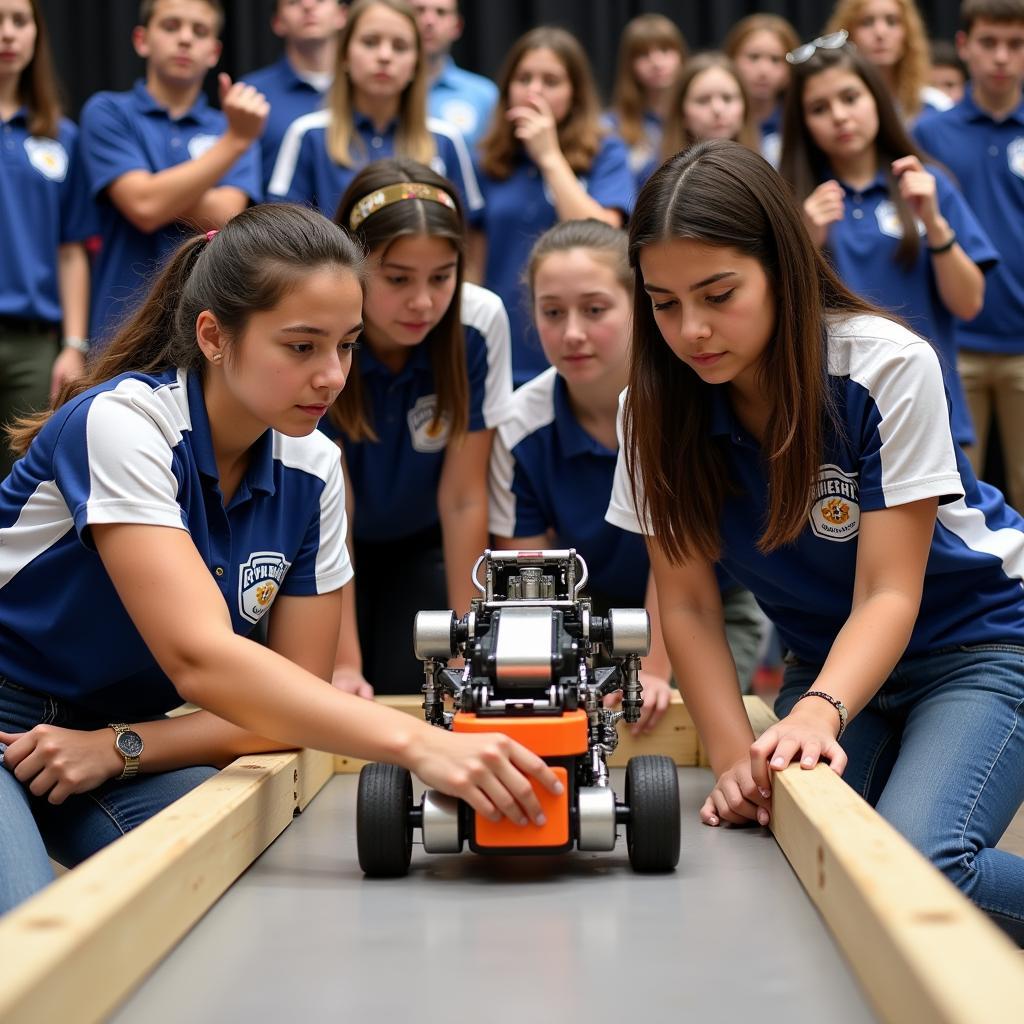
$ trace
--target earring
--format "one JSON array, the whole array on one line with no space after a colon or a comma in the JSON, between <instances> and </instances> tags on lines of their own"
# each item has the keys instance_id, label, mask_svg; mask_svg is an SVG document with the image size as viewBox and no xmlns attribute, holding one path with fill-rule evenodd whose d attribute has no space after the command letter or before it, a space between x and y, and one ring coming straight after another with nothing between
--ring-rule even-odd
<instances>
[{"instance_id":1,"label":"earring","mask_svg":"<svg viewBox=\"0 0 1024 1024\"><path fill-rule=\"evenodd\" d=\"M219 364L222 359L222 353L217 352L212 357L212 361Z\"/></svg>"}]
</instances>

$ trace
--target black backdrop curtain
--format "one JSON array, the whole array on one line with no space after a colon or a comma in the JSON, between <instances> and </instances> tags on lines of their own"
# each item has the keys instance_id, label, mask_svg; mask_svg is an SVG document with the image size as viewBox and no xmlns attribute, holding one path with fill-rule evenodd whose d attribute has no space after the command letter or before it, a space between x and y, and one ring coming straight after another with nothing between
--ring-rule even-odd
<instances>
[{"instance_id":1,"label":"black backdrop curtain","mask_svg":"<svg viewBox=\"0 0 1024 1024\"><path fill-rule=\"evenodd\" d=\"M819 0L783 0L755 2L740 0L677 0L673 3L650 0L461 0L467 30L454 49L456 60L467 68L494 77L511 42L526 30L538 24L558 24L573 31L585 45L604 95L609 92L620 32L629 19L640 13L660 12L677 21L692 50L717 46L735 20L755 12L779 13L790 20L804 39L817 36L833 4ZM130 36L138 5L137 0L40 0L50 31L70 115L76 118L83 101L96 90L128 88L143 68L131 47ZM235 77L275 60L281 49L268 26L274 0L226 0L227 21L223 36L225 50L221 67ZM957 27L958 0L918 0L932 36L951 39Z\"/></svg>"}]
</instances>

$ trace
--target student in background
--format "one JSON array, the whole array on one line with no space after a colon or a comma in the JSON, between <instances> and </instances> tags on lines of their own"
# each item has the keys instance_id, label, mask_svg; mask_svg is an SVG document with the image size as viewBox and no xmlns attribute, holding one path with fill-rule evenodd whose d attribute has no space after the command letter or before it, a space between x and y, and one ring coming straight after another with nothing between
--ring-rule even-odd
<instances>
[{"instance_id":1,"label":"student in background","mask_svg":"<svg viewBox=\"0 0 1024 1024\"><path fill-rule=\"evenodd\" d=\"M450 52L452 46L461 36L465 26L456 0L411 0L417 19L427 64L428 86L428 108L430 115L452 124L464 137L472 152L486 128L498 96L497 86L487 77L467 71L455 64Z\"/></svg>"},{"instance_id":2,"label":"student in background","mask_svg":"<svg viewBox=\"0 0 1024 1024\"><path fill-rule=\"evenodd\" d=\"M368 264L361 345L346 388L331 410L331 425L341 444L350 484L353 554L360 575L356 595L358 631L349 615L339 642L335 685L359 694L417 692L423 683L422 665L412 653L414 615L421 609L450 607L461 616L476 593L470 571L488 544L487 473L494 429L506 414L511 394L508 318L497 295L464 281L465 229L460 202L451 184L425 166L403 158L373 162L356 176L339 205L337 220L367 252Z\"/></svg>"},{"instance_id":3,"label":"student in background","mask_svg":"<svg viewBox=\"0 0 1024 1024\"><path fill-rule=\"evenodd\" d=\"M949 97L953 104L959 103L963 98L968 79L966 66L960 57L954 43L943 39L934 39L930 41L931 66L929 84Z\"/></svg>"},{"instance_id":4,"label":"student in background","mask_svg":"<svg viewBox=\"0 0 1024 1024\"><path fill-rule=\"evenodd\" d=\"M954 174L971 208L999 251L1002 260L988 277L984 310L969 323L958 324L959 370L975 427L977 443L968 450L976 474L985 466L989 424L995 414L1004 454L1007 497L1016 509L1024 508L1024 253L1019 228L1024 221L1024 103L1021 96L1024 77L1024 3L1019 0L965 0L961 10L961 30L957 35L958 48L969 69L971 81L962 102L948 112L923 118L914 131L919 144Z\"/></svg>"},{"instance_id":5,"label":"student in background","mask_svg":"<svg viewBox=\"0 0 1024 1024\"><path fill-rule=\"evenodd\" d=\"M0 267L0 428L16 416L43 409L64 383L81 376L88 345L89 264L83 241L95 232L95 215L82 167L77 127L61 114L47 28L37 0L0 0L0 136L5 142L0 148ZM5 441L0 442L0 479L8 474L14 460Z\"/></svg>"},{"instance_id":6,"label":"student in background","mask_svg":"<svg viewBox=\"0 0 1024 1024\"><path fill-rule=\"evenodd\" d=\"M211 109L202 91L203 80L220 58L223 10L219 0L143 0L132 39L136 53L146 61L146 78L124 93L99 92L86 103L81 117L81 145L91 190L98 203L102 244L93 279L91 318L92 344L106 345L115 326L129 314L149 276L175 250L187 231L217 229L261 195L257 142L266 124L268 105L258 90L220 74L221 111Z\"/></svg>"},{"instance_id":7,"label":"student in background","mask_svg":"<svg viewBox=\"0 0 1024 1024\"><path fill-rule=\"evenodd\" d=\"M616 424L619 396L627 382L633 279L627 258L625 233L595 220L565 221L543 233L533 248L526 272L539 337L551 367L514 392L509 415L499 427L491 459L490 525L498 548L575 547L586 560L590 574L588 589L596 615L615 607L647 607L652 617L652 650L644 662L644 709L636 733L653 727L666 709L670 697L669 670L646 550L641 537L605 522L604 515L612 490L618 447ZM740 679L748 689L758 650L763 619L749 592L724 579L723 600L728 634Z\"/></svg>"},{"instance_id":8,"label":"student in background","mask_svg":"<svg viewBox=\"0 0 1024 1024\"><path fill-rule=\"evenodd\" d=\"M57 410L18 423L11 439L24 456L0 488L7 565L0 589L0 741L4 745L0 779L0 913L53 878L47 852L70 867L143 822L213 774L213 769L247 752L302 746L404 764L429 784L464 797L485 814L536 818L541 809L523 771L554 788L554 778L538 758L505 738L458 736L327 686L337 645L342 588L353 574L346 552L345 495L337 449L315 427L346 381L361 323L363 257L345 233L313 211L266 204L239 214L222 231L191 237L174 255L138 312L83 378L63 392ZM172 719L162 717L184 698L205 710ZM249 639L260 620L270 617L266 647Z\"/></svg>"},{"instance_id":9,"label":"student in background","mask_svg":"<svg viewBox=\"0 0 1024 1024\"><path fill-rule=\"evenodd\" d=\"M984 273L997 264L999 255L952 180L908 137L877 69L851 46L816 49L806 60L793 63L793 77L787 102L781 172L794 188L814 243L826 250L838 274L852 291L903 318L911 328L936 345L951 402L952 435L959 445L970 446L976 438L956 365L955 318L969 322L981 311L985 293Z\"/></svg>"},{"instance_id":10,"label":"student in background","mask_svg":"<svg viewBox=\"0 0 1024 1024\"><path fill-rule=\"evenodd\" d=\"M776 168L781 150L781 127L782 103L789 80L789 67L785 55L799 45L799 37L791 24L784 18L771 14L754 14L742 19L733 26L723 43L723 51L733 60L746 88L753 120L760 133L760 152Z\"/></svg>"},{"instance_id":11,"label":"student in background","mask_svg":"<svg viewBox=\"0 0 1024 1024\"><path fill-rule=\"evenodd\" d=\"M263 94L271 106L266 126L260 141L262 180L264 188L268 185L284 134L294 120L321 107L335 71L338 34L344 25L346 4L335 0L277 0L271 22L272 32L284 41L284 55L275 63L245 75L244 80Z\"/></svg>"},{"instance_id":12,"label":"student in background","mask_svg":"<svg viewBox=\"0 0 1024 1024\"><path fill-rule=\"evenodd\" d=\"M686 42L678 27L668 18L659 14L644 14L630 20L623 31L619 47L617 68L611 107L606 116L609 125L629 147L629 167L637 178L637 188L642 185L641 174L661 152L662 127L672 103L679 74L688 54Z\"/></svg>"},{"instance_id":13,"label":"student in background","mask_svg":"<svg viewBox=\"0 0 1024 1024\"><path fill-rule=\"evenodd\" d=\"M623 450L609 512L610 522L646 534L673 674L699 731L717 781L699 813L706 825L770 822L774 774L795 762L808 771L824 760L1018 943L1024 943L1024 859L995 847L1024 798L1024 648L1020 626L1024 618L1024 522L992 487L979 483L949 433L942 375L932 346L845 289L810 240L785 183L760 156L727 140L696 146L658 170L641 192L630 227L630 257L637 279L630 380L624 407ZM716 560L753 592L792 652L775 710L780 720L754 741L729 657L713 566Z\"/></svg>"},{"instance_id":14,"label":"student in background","mask_svg":"<svg viewBox=\"0 0 1024 1024\"><path fill-rule=\"evenodd\" d=\"M926 109L944 110L953 105L947 96L929 84L929 46L923 20L914 0L838 0L825 29L826 36L845 30L850 40L867 60L878 69L904 122L910 124Z\"/></svg>"},{"instance_id":15,"label":"student in background","mask_svg":"<svg viewBox=\"0 0 1024 1024\"><path fill-rule=\"evenodd\" d=\"M548 366L531 325L527 297L520 280L535 238L558 221L591 217L621 228L633 204L634 180L628 165L628 153L622 141L602 126L599 102L589 63L579 41L564 29L545 26L531 30L516 41L507 55L499 81L499 101L479 151L480 183L484 200L483 208L469 215L474 230L471 273L502 298L511 322L514 385L523 384Z\"/></svg>"},{"instance_id":16,"label":"student in background","mask_svg":"<svg viewBox=\"0 0 1024 1024\"><path fill-rule=\"evenodd\" d=\"M444 121L426 116L426 65L414 11L405 0L357 0L349 8L346 24L339 41L337 71L324 109L297 119L286 132L268 190L271 198L312 205L332 217L343 194L360 169L375 160L397 156L424 162L452 181L470 208L479 207L481 201L469 152L459 131Z\"/></svg>"},{"instance_id":17,"label":"student in background","mask_svg":"<svg viewBox=\"0 0 1024 1024\"><path fill-rule=\"evenodd\" d=\"M745 85L734 62L723 53L707 52L692 56L683 67L670 113L665 122L661 161L701 141L713 139L730 139L759 151L759 142ZM658 164L653 162L644 176L644 181Z\"/></svg>"}]
</instances>

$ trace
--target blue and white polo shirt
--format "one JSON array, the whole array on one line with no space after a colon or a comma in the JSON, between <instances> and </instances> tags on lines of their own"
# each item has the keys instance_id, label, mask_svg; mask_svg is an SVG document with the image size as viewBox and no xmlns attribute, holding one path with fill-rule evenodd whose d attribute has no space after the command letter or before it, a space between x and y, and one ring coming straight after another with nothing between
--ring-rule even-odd
<instances>
[{"instance_id":1,"label":"blue and white polo shirt","mask_svg":"<svg viewBox=\"0 0 1024 1024\"><path fill-rule=\"evenodd\" d=\"M454 126L462 135L471 151L475 148L487 130L498 96L497 86L490 79L459 67L449 55L444 61L441 71L431 84L428 96L428 106L429 114Z\"/></svg>"},{"instance_id":2,"label":"blue and white polo shirt","mask_svg":"<svg viewBox=\"0 0 1024 1024\"><path fill-rule=\"evenodd\" d=\"M752 592L794 655L812 664L822 664L852 608L860 514L932 497L940 500L918 618L905 653L911 657L951 646L999 642L1024 643L1024 520L1007 506L998 490L976 480L965 457L951 439L941 373L935 353L927 342L884 317L862 316L836 320L829 329L829 372L841 428L828 430L817 484L809 498L807 527L795 543L765 555L755 547L765 516L767 483L759 447L731 413L726 386L714 386L710 435L723 451L737 493L726 498L721 519L721 562L730 574ZM638 532L642 530L632 499L624 458L620 457L607 519L614 524Z\"/></svg>"},{"instance_id":3,"label":"blue and white polo shirt","mask_svg":"<svg viewBox=\"0 0 1024 1024\"><path fill-rule=\"evenodd\" d=\"M56 139L29 135L27 108L21 108L6 122L0 119L0 254L0 316L48 321L58 326L62 319L58 274L58 248L65 243L83 242L98 231L95 208L90 195L80 154L78 130L70 120L61 118Z\"/></svg>"},{"instance_id":4,"label":"blue and white polo shirt","mask_svg":"<svg viewBox=\"0 0 1024 1024\"><path fill-rule=\"evenodd\" d=\"M969 85L962 101L948 111L923 116L914 127L914 135L922 148L952 172L973 212L1001 255L1000 262L987 277L984 309L969 323L957 323L957 344L965 350L1012 355L1024 354L1024 248L1021 244L1020 227L1024 220L1024 102L998 122L976 104Z\"/></svg>"},{"instance_id":5,"label":"blue and white polo shirt","mask_svg":"<svg viewBox=\"0 0 1024 1024\"><path fill-rule=\"evenodd\" d=\"M358 172L370 162L396 156L398 121L393 121L384 132L378 133L371 119L357 111L354 116L356 140L352 148L354 164L346 167L335 162L328 152L326 135L332 113L325 108L299 118L291 124L283 139L268 189L268 199L312 205L329 218L333 218L342 195ZM441 119L427 117L427 127L435 142L437 154L430 164L435 171L454 184L467 211L477 210L483 202L468 148L458 130Z\"/></svg>"},{"instance_id":6,"label":"blue and white polo shirt","mask_svg":"<svg viewBox=\"0 0 1024 1024\"><path fill-rule=\"evenodd\" d=\"M98 204L102 244L93 276L90 332L94 343L105 344L144 293L153 275L193 230L175 222L149 234L139 230L112 204L105 190L125 173L136 170L158 173L201 156L227 131L224 113L211 107L201 92L190 110L175 119L152 97L141 80L128 92L101 92L92 96L83 107L81 122L81 147L92 193ZM253 144L218 183L218 187L235 187L256 203L262 198L258 148Z\"/></svg>"},{"instance_id":7,"label":"blue and white polo shirt","mask_svg":"<svg viewBox=\"0 0 1024 1024\"><path fill-rule=\"evenodd\" d=\"M826 248L838 273L850 289L904 319L916 331L933 343L938 352L951 405L952 434L958 444L971 445L975 439L970 413L956 367L955 320L940 296L932 257L927 250L924 225L918 220L920 242L916 261L909 269L894 261L904 230L884 176L880 170L872 182L859 191L841 181L845 192L843 218L829 226ZM935 176L938 207L957 237L958 243L969 258L986 273L998 263L999 255L959 191L940 168L930 165L926 169Z\"/></svg>"},{"instance_id":8,"label":"blue and white polo shirt","mask_svg":"<svg viewBox=\"0 0 1024 1024\"><path fill-rule=\"evenodd\" d=\"M353 536L360 541L383 542L408 537L438 525L439 519L436 497L448 441L448 429L444 422L436 433L431 430L437 400L429 337L413 348L404 367L396 374L375 358L366 344L356 354L366 404L378 442L342 440L355 504ZM507 414L511 396L511 369L507 315L498 296L478 286L464 282L461 297L469 389L469 432L495 428Z\"/></svg>"},{"instance_id":9,"label":"blue and white polo shirt","mask_svg":"<svg viewBox=\"0 0 1024 1024\"><path fill-rule=\"evenodd\" d=\"M552 367L514 392L508 418L498 427L491 458L489 515L491 533L503 538L528 537L555 531L558 547L575 547L588 563L591 589L609 600L611 606L643 607L649 570L646 547L641 537L604 521L604 514L612 489L618 451L607 448L583 429L573 412L564 378Z\"/></svg>"},{"instance_id":10,"label":"blue and white polo shirt","mask_svg":"<svg viewBox=\"0 0 1024 1024\"><path fill-rule=\"evenodd\" d=\"M154 375L124 374L83 393L56 411L0 487L0 676L31 689L100 710L155 714L181 703L170 680L163 674L125 610L90 538L93 524L130 523L187 530L223 596L236 634L250 634L278 595L316 595L338 589L353 576L345 542L344 484L336 447L319 432L293 438L269 430L255 443L246 475L226 508L222 501L201 381L196 373L170 369ZM187 600L187 595L167 593L168 602Z\"/></svg>"}]
</instances>

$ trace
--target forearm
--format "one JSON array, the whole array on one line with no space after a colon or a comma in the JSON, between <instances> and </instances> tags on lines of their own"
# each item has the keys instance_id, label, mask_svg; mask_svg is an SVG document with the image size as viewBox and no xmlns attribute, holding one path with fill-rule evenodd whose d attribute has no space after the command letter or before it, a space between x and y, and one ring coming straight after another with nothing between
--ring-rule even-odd
<instances>
[{"instance_id":1,"label":"forearm","mask_svg":"<svg viewBox=\"0 0 1024 1024\"><path fill-rule=\"evenodd\" d=\"M644 671L654 676L664 679L669 679L672 670L662 627L657 591L652 574L648 581L645 599L645 606L650 618L651 638L651 646L649 654L642 662Z\"/></svg>"},{"instance_id":2,"label":"forearm","mask_svg":"<svg viewBox=\"0 0 1024 1024\"><path fill-rule=\"evenodd\" d=\"M131 183L130 190L117 190L115 185L114 201L123 214L144 232L152 232L177 220L185 218L188 212L202 200L204 193L213 188L248 148L250 143L227 133L201 156L156 173L141 176Z\"/></svg>"},{"instance_id":3,"label":"forearm","mask_svg":"<svg viewBox=\"0 0 1024 1024\"><path fill-rule=\"evenodd\" d=\"M308 747L375 761L383 761L410 766L411 751L419 742L427 740L431 727L405 714L342 692L272 651L242 637L230 634L213 637L185 666L168 666L181 696L252 734L270 737L283 748Z\"/></svg>"},{"instance_id":4,"label":"forearm","mask_svg":"<svg viewBox=\"0 0 1024 1024\"><path fill-rule=\"evenodd\" d=\"M726 639L721 611L688 609L668 610L661 608L662 629L675 680L706 749L715 774L719 775L746 754L754 737L742 700L732 656Z\"/></svg>"},{"instance_id":5,"label":"forearm","mask_svg":"<svg viewBox=\"0 0 1024 1024\"><path fill-rule=\"evenodd\" d=\"M242 754L287 749L287 745L244 730L206 711L192 713L158 721L133 724L132 728L143 738L144 750L140 760L140 771L147 773L163 772L196 765L208 765L224 767Z\"/></svg>"},{"instance_id":6,"label":"forearm","mask_svg":"<svg viewBox=\"0 0 1024 1024\"><path fill-rule=\"evenodd\" d=\"M350 668L362 673L362 660L356 611L355 588L356 584L354 578L342 588L342 611L339 630L338 646L335 661L336 667Z\"/></svg>"},{"instance_id":7,"label":"forearm","mask_svg":"<svg viewBox=\"0 0 1024 1024\"><path fill-rule=\"evenodd\" d=\"M181 215L178 219L193 226L200 231L220 230L231 218L244 210L248 204L248 198L238 189L231 187L215 187L204 192L199 201Z\"/></svg>"},{"instance_id":8,"label":"forearm","mask_svg":"<svg viewBox=\"0 0 1024 1024\"><path fill-rule=\"evenodd\" d=\"M83 243L63 243L58 250L58 286L62 312L63 326L64 337L85 338L88 332L89 283L90 279L88 257Z\"/></svg>"},{"instance_id":9,"label":"forearm","mask_svg":"<svg viewBox=\"0 0 1024 1024\"><path fill-rule=\"evenodd\" d=\"M940 298L950 313L963 320L971 320L980 312L984 301L985 281L981 270L958 244L954 244L950 250L930 256ZM952 230L944 218L939 218L935 224L929 226L926 237L929 247L940 247L947 242L952 234Z\"/></svg>"},{"instance_id":10,"label":"forearm","mask_svg":"<svg viewBox=\"0 0 1024 1024\"><path fill-rule=\"evenodd\" d=\"M593 218L609 224L617 228L622 225L622 216L618 211L605 208L588 194L582 186L561 151L557 151L542 161L539 167L552 196L559 221L576 219Z\"/></svg>"},{"instance_id":11,"label":"forearm","mask_svg":"<svg viewBox=\"0 0 1024 1024\"><path fill-rule=\"evenodd\" d=\"M439 505L449 603L458 616L468 611L473 597L478 596L478 592L471 579L472 570L477 560L488 545L489 541L486 497L449 503L440 500Z\"/></svg>"},{"instance_id":12,"label":"forearm","mask_svg":"<svg viewBox=\"0 0 1024 1024\"><path fill-rule=\"evenodd\" d=\"M867 704L888 677L902 656L909 641L919 610L919 599L902 591L893 589L877 591L857 604L833 643L825 663L813 686L843 700L851 719Z\"/></svg>"}]
</instances>

